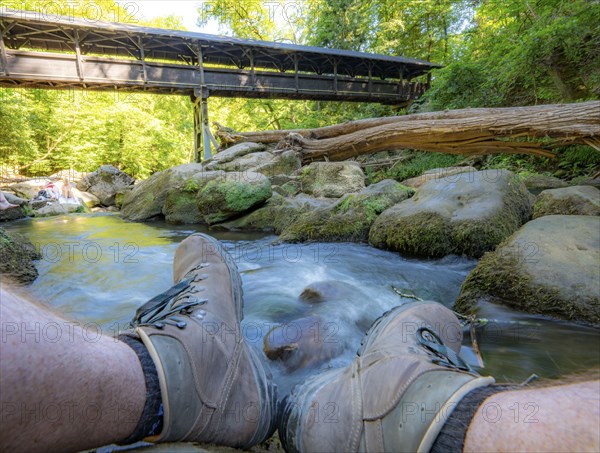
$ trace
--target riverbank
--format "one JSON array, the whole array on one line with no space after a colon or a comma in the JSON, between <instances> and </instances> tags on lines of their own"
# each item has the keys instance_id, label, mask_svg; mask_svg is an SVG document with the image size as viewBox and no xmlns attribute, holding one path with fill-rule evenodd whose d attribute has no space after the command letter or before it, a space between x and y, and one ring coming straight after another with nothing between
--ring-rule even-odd
<instances>
[{"instance_id":1,"label":"riverbank","mask_svg":"<svg viewBox=\"0 0 600 453\"><path fill-rule=\"evenodd\" d=\"M592 325L600 325L600 284L592 263L600 261L600 192L592 179L584 185L568 186L566 182L555 177L535 175L521 176L506 170L479 170L472 166L456 166L428 170L418 176L399 182L388 178L372 184L359 161L316 162L303 166L294 151L279 151L261 144L243 143L225 150L201 164L185 164L155 174L146 180L137 182L113 167L106 166L81 178L76 187L87 190L106 209L119 210L125 220L146 222L162 218L174 225L201 225L213 234L218 231L275 233L277 243L346 242L368 243L378 248L420 258L440 258L451 254L484 259L468 280L455 308L465 314L477 314L483 304L491 302L536 314L543 314ZM7 188L25 196L34 192L30 184L21 183ZM500 259L510 271L499 285L496 273ZM576 285L577 291L565 289L560 285ZM544 301L536 303L537 294L546 294ZM551 275L546 279L535 278L540 274ZM514 238L525 234L527 242Z\"/></svg>"}]
</instances>

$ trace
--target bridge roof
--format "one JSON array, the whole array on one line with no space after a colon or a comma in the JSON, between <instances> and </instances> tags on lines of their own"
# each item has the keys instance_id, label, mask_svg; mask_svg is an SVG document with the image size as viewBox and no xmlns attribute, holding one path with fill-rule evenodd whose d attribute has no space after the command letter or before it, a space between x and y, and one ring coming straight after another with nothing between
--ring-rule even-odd
<instances>
[{"instance_id":1,"label":"bridge roof","mask_svg":"<svg viewBox=\"0 0 600 453\"><path fill-rule=\"evenodd\" d=\"M297 61L298 71L321 74L333 74L337 63L337 74L353 76L369 76L369 67L372 77L399 79L402 72L404 80L416 77L441 66L430 62L409 58L335 49L236 38L217 35L143 27L128 24L96 21L80 18L61 16L46 17L38 12L24 11L0 8L0 26L6 46L13 49L30 48L41 50L75 52L75 38L79 39L82 54L96 54L141 59L143 49L146 58L162 60L194 63L196 59L196 49L201 48L204 63L247 68L251 66L251 57L256 68L276 69L280 71L293 70Z\"/></svg>"}]
</instances>

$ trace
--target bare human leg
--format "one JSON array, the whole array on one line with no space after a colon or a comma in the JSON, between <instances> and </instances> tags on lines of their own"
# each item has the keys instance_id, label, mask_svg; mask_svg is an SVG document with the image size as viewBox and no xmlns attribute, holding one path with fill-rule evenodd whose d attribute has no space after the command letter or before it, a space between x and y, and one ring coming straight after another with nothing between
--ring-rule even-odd
<instances>
[{"instance_id":1,"label":"bare human leg","mask_svg":"<svg viewBox=\"0 0 600 453\"><path fill-rule=\"evenodd\" d=\"M8 201L5 196L1 191L0 194L0 210L5 210L11 208L19 206L9 202Z\"/></svg>"},{"instance_id":2,"label":"bare human leg","mask_svg":"<svg viewBox=\"0 0 600 453\"><path fill-rule=\"evenodd\" d=\"M174 262L175 286L150 300L136 312L132 328L120 334L120 341L68 321L0 285L0 420L1 424L0 451L75 451L115 443L131 443L144 438L159 442L193 441L248 448L269 438L275 431L276 389L258 357L245 343L240 328L243 311L241 279L233 260L215 239L196 233L181 243L177 250Z\"/></svg>"},{"instance_id":3,"label":"bare human leg","mask_svg":"<svg viewBox=\"0 0 600 453\"><path fill-rule=\"evenodd\" d=\"M548 451L556 452L583 451L600 452L600 381L596 380L543 388L534 388L498 393L487 398L477 411L467 431L464 452L501 451L505 452Z\"/></svg>"},{"instance_id":4,"label":"bare human leg","mask_svg":"<svg viewBox=\"0 0 600 453\"><path fill-rule=\"evenodd\" d=\"M0 451L77 451L121 441L133 432L144 408L146 393L144 375L136 353L125 344L91 329L83 329L81 325L62 318L45 308L31 302L17 292L7 289L3 282L0 292L0 422L2 428Z\"/></svg>"}]
</instances>

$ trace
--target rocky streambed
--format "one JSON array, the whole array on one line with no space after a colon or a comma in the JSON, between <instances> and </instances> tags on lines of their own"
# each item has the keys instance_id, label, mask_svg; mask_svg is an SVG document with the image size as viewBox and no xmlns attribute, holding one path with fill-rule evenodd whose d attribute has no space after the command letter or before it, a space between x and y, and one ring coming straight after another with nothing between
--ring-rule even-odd
<instances>
[{"instance_id":1,"label":"rocky streambed","mask_svg":"<svg viewBox=\"0 0 600 453\"><path fill-rule=\"evenodd\" d=\"M358 162L314 162L304 167L295 151L276 151L255 143L242 143L220 152L208 161L174 167L137 182L113 167L106 166L82 178L77 187L113 210L120 209L120 215L127 221L146 222L162 218L169 224L207 228L211 232L275 233L274 244L351 242L365 244L409 257L428 259L457 255L480 260L457 295L455 309L464 314L476 314L490 304L593 326L600 326L600 191L592 185L566 186L565 182L549 177L522 178L506 170L478 171L471 167L455 167L428 171L418 177L402 182L385 180L367 186L365 175ZM10 274L22 264L7 259L4 272ZM27 191L21 186L7 188L17 195ZM18 249L12 246L4 246L6 257ZM30 281L35 272L26 271L22 281ZM2 245L15 243L4 233ZM21 259L36 258L33 254L20 253Z\"/></svg>"},{"instance_id":2,"label":"rocky streambed","mask_svg":"<svg viewBox=\"0 0 600 453\"><path fill-rule=\"evenodd\" d=\"M462 255L472 258L486 257L468 282L456 308L464 313L475 313L482 303L492 302L525 311L593 325L600 324L600 193L593 185L561 187L564 183L554 178L532 178L528 181L506 170L478 171L471 167L455 167L430 171L403 184L389 179L365 187L365 176L358 162L315 162L303 167L294 151L270 152L261 144L242 143L219 153L208 162L178 166L154 175L124 193L121 213L126 220L141 221L163 216L169 223L206 225L213 231L254 231L276 233L280 242L360 242L413 257L436 258L452 255ZM511 263L502 261L505 269L514 269L512 280L503 274L494 257L499 254L512 257ZM526 240L511 237L524 228ZM533 278L542 274L547 278Z\"/></svg>"},{"instance_id":3,"label":"rocky streambed","mask_svg":"<svg viewBox=\"0 0 600 453\"><path fill-rule=\"evenodd\" d=\"M243 330L248 340L270 365L283 394L310 373L329 367L343 366L350 360L369 324L387 309L415 298L434 300L479 320L475 331L485 363L482 373L517 382L533 374L552 377L600 366L596 345L600 337L600 191L591 185L565 187L564 181L539 178L524 179L504 170L478 171L469 166L434 170L402 183L388 179L366 186L364 172L356 162L318 162L303 167L293 151L275 153L258 144L245 143L225 150L203 164L186 164L163 171L135 184L108 168L89 175L81 187L100 200L99 204L121 212L117 214L71 214L6 222L0 232L1 273L29 285L35 295L80 320L113 332L123 325L139 305L171 285L171 260L177 243L193 231L206 231L224 241L242 272L246 303ZM462 354L474 365L478 362L467 331ZM111 185L112 177L124 183Z\"/></svg>"}]
</instances>

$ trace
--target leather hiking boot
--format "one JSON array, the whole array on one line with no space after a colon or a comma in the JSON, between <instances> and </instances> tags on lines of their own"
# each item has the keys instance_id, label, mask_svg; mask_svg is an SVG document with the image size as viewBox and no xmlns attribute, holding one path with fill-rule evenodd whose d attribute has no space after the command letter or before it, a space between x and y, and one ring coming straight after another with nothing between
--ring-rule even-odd
<instances>
[{"instance_id":1,"label":"leather hiking boot","mask_svg":"<svg viewBox=\"0 0 600 453\"><path fill-rule=\"evenodd\" d=\"M125 334L138 337L146 347L157 369L164 411L162 433L146 440L154 442L168 442L185 441L211 443L241 448L248 448L267 439L274 431L275 408L276 402L275 387L255 352L245 342L240 329L243 306L241 280L234 261L218 241L206 235L195 234L182 241L175 254L174 265L175 286L138 309L132 323L133 331Z\"/></svg>"},{"instance_id":2,"label":"leather hiking boot","mask_svg":"<svg viewBox=\"0 0 600 453\"><path fill-rule=\"evenodd\" d=\"M464 396L474 389L492 384L494 378L484 378L471 371L459 355L462 339L462 326L452 312L439 303L426 301L410 303L394 308L375 321L364 339L353 363L346 368L327 371L297 386L283 404L283 414L279 433L287 452L396 452L429 451L449 415Z\"/></svg>"}]
</instances>

